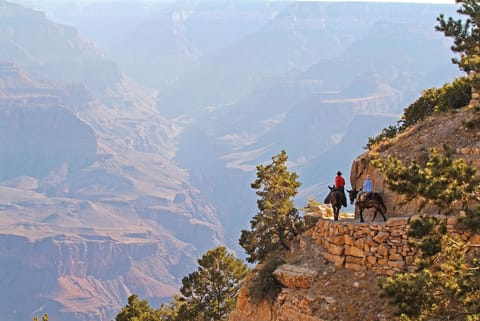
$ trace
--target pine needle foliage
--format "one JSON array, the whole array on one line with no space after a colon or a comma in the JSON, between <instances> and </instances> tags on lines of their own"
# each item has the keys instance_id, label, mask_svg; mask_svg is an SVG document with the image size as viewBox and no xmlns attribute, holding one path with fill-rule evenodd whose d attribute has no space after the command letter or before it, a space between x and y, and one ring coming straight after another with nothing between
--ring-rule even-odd
<instances>
[{"instance_id":1,"label":"pine needle foliage","mask_svg":"<svg viewBox=\"0 0 480 321\"><path fill-rule=\"evenodd\" d=\"M138 295L132 294L128 299L127 306L123 307L119 314L116 316L115 321L161 321L158 311L157 311L149 305L148 301L139 299Z\"/></svg>"},{"instance_id":2,"label":"pine needle foliage","mask_svg":"<svg viewBox=\"0 0 480 321\"><path fill-rule=\"evenodd\" d=\"M273 274L277 267L285 263L280 253L271 253L259 267L259 269L254 276L249 284L248 293L249 301L254 304L259 304L263 300L265 300L271 304L275 301L282 289L282 285L278 281Z\"/></svg>"},{"instance_id":3,"label":"pine needle foliage","mask_svg":"<svg viewBox=\"0 0 480 321\"><path fill-rule=\"evenodd\" d=\"M397 125L392 125L383 129L381 133L375 137L369 137L366 149L370 149L376 144L394 137L428 116L461 108L468 105L471 98L471 81L465 77L460 77L449 83L445 83L441 88L431 88L423 91L422 95L414 102L404 109L403 114Z\"/></svg>"},{"instance_id":4,"label":"pine needle foliage","mask_svg":"<svg viewBox=\"0 0 480 321\"><path fill-rule=\"evenodd\" d=\"M116 317L115 321L225 321L235 305L241 282L246 276L248 272L247 266L239 259L228 253L225 247L221 246L206 252L198 261L198 270L182 278L182 286L180 290L182 296L176 295L169 304L164 304L157 310L151 307L146 300L140 300L136 294L132 294L128 299L128 303Z\"/></svg>"},{"instance_id":5,"label":"pine needle foliage","mask_svg":"<svg viewBox=\"0 0 480 321\"><path fill-rule=\"evenodd\" d=\"M287 153L283 150L277 155L272 158L272 163L267 165L257 165L257 178L251 185L252 189L256 189L258 212L250 221L251 230L242 230L239 242L248 255L247 261L251 263L262 261L271 253L278 250L289 250L288 242L301 232L303 227L303 221L293 203L293 197L296 195L301 183L297 181L298 175L294 172L289 172L286 163L288 159Z\"/></svg>"},{"instance_id":6,"label":"pine needle foliage","mask_svg":"<svg viewBox=\"0 0 480 321\"><path fill-rule=\"evenodd\" d=\"M184 298L179 295L175 295L172 299L168 304L162 304L159 310L158 311L160 317L160 321L179 321L179 315L180 317L182 311L184 311L186 302L185 298Z\"/></svg>"},{"instance_id":7,"label":"pine needle foliage","mask_svg":"<svg viewBox=\"0 0 480 321\"><path fill-rule=\"evenodd\" d=\"M480 200L480 179L476 174L476 169L466 163L464 159L453 159L448 147L444 147L446 153L442 154L435 149L431 149L427 160L425 166L420 166L416 160L411 160L410 165L406 166L399 160L390 155L386 160L378 159L372 162L373 165L385 174L385 181L388 185L389 189L402 195L404 198L403 202L407 202L417 198L421 200L420 210L427 204L431 204L437 207L439 211L448 214L458 208L465 210L471 200Z\"/></svg>"},{"instance_id":8,"label":"pine needle foliage","mask_svg":"<svg viewBox=\"0 0 480 321\"><path fill-rule=\"evenodd\" d=\"M444 320L467 321L480 320L480 261L478 257L466 257L468 247L462 240L446 233L445 220L438 220L427 217L423 217L411 222L412 231L409 235L412 239L412 244L420 250L421 255L417 257L415 263L417 268L414 272L400 273L386 279L380 279L379 283L384 295L388 296L392 303L396 305L402 321L413 320L419 321L428 320Z\"/></svg>"},{"instance_id":9,"label":"pine needle foliage","mask_svg":"<svg viewBox=\"0 0 480 321\"><path fill-rule=\"evenodd\" d=\"M459 58L456 57L452 59L453 63L458 65L460 69L468 74L473 75L474 85L475 88L480 88L480 36L480 4L478 0L455 0L460 6L457 12L464 20L451 17L447 19L441 13L437 19L438 25L434 28L438 31L443 32L446 37L453 38L453 44L451 47L452 51L461 54Z\"/></svg>"},{"instance_id":10,"label":"pine needle foliage","mask_svg":"<svg viewBox=\"0 0 480 321\"><path fill-rule=\"evenodd\" d=\"M476 233L480 232L480 206L479 206L474 209L467 209L464 214L459 217L458 220L457 224L457 228L462 231L471 231L475 233Z\"/></svg>"},{"instance_id":11,"label":"pine needle foliage","mask_svg":"<svg viewBox=\"0 0 480 321\"><path fill-rule=\"evenodd\" d=\"M182 279L182 286L180 290L186 301L180 308L178 320L213 321L223 321L228 319L228 316L235 306L236 298L238 294L240 283L246 276L248 272L247 266L239 259L228 253L225 247L221 246L206 252L198 261L198 270L190 274Z\"/></svg>"}]
</instances>

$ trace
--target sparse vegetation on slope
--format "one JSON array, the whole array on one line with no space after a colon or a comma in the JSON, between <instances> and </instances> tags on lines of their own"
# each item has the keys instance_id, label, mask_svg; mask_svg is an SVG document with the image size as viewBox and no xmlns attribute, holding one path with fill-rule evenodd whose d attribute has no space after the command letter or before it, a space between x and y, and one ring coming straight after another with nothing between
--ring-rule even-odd
<instances>
[{"instance_id":1,"label":"sparse vegetation on slope","mask_svg":"<svg viewBox=\"0 0 480 321\"><path fill-rule=\"evenodd\" d=\"M379 159L373 161L372 164L385 174L385 181L388 185L389 189L404 196L406 202L420 198L422 201L420 205L420 210L428 203L435 205L439 210L450 214L454 209L459 209L466 210L468 205L472 201L476 201L480 200L480 177L476 176L476 169L468 165L464 159L453 159L447 149L446 154L439 153L436 149L432 149L425 164L420 164L413 158L410 165L406 166L399 160L390 155L387 160Z\"/></svg>"},{"instance_id":2,"label":"sparse vegetation on slope","mask_svg":"<svg viewBox=\"0 0 480 321\"><path fill-rule=\"evenodd\" d=\"M416 269L412 272L400 273L380 282L380 287L397 307L402 320L480 320L480 261L459 237L447 233L446 219L441 220L431 217L423 217L410 223L412 230L409 234L412 246L418 248L420 253L415 260ZM452 159L448 149L442 154L433 149L423 165L413 160L408 168L398 160L391 156L386 160L377 159L374 163L385 175L385 181L390 189L404 196L407 201L419 197L423 199L421 207L426 203L430 203L451 214L465 213L460 221L459 228L477 231L479 224L479 207L473 211L472 207L477 205L480 198L480 179L476 174L476 169L468 165L464 159Z\"/></svg>"},{"instance_id":3,"label":"sparse vegetation on slope","mask_svg":"<svg viewBox=\"0 0 480 321\"><path fill-rule=\"evenodd\" d=\"M424 119L428 116L436 113L440 113L461 108L467 105L471 97L471 82L468 78L463 77L455 79L452 83L447 83L440 88L432 88L425 90L420 98L406 108L401 118L396 125L392 125L382 130L381 134L375 137L369 137L366 148L369 149L374 145L385 140L395 137L398 133L402 132Z\"/></svg>"}]
</instances>

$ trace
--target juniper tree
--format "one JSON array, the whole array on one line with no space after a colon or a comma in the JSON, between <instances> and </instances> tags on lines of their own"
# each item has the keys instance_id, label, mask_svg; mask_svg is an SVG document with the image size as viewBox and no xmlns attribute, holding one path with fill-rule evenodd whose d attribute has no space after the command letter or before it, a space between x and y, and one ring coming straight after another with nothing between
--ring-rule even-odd
<instances>
[{"instance_id":1,"label":"juniper tree","mask_svg":"<svg viewBox=\"0 0 480 321\"><path fill-rule=\"evenodd\" d=\"M298 175L294 172L289 172L286 163L288 159L287 153L283 150L277 155L272 158L272 163L267 165L257 165L257 178L250 186L256 190L257 198L258 213L250 220L251 230L242 230L240 240L240 244L246 251L248 255L247 260L251 263L258 261L262 261L271 253L277 250L289 250L288 241L300 233L302 226L302 221L299 215L298 210L294 207L293 200L301 183L297 181Z\"/></svg>"}]
</instances>

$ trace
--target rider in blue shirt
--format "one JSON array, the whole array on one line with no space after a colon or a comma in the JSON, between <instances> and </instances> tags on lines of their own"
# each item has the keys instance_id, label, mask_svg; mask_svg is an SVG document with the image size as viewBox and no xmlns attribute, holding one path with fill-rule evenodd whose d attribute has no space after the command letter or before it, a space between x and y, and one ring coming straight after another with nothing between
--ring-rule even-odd
<instances>
[{"instance_id":1,"label":"rider in blue shirt","mask_svg":"<svg viewBox=\"0 0 480 321\"><path fill-rule=\"evenodd\" d=\"M357 196L357 201L361 199L359 198L364 194L366 194L365 198L363 198L363 200L368 199L370 195L367 193L372 193L373 191L373 183L371 178L370 175L367 175L362 187L360 190L360 191Z\"/></svg>"},{"instance_id":2,"label":"rider in blue shirt","mask_svg":"<svg viewBox=\"0 0 480 321\"><path fill-rule=\"evenodd\" d=\"M373 183L370 176L371 175L367 175L365 180L363 184L362 191L366 193L367 192L373 192Z\"/></svg>"}]
</instances>

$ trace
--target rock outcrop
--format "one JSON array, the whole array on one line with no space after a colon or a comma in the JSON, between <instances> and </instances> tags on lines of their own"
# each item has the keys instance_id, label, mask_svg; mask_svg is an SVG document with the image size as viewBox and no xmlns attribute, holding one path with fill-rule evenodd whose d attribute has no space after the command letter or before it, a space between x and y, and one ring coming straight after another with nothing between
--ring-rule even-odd
<instances>
[{"instance_id":1,"label":"rock outcrop","mask_svg":"<svg viewBox=\"0 0 480 321\"><path fill-rule=\"evenodd\" d=\"M238 299L237 306L230 316L230 321L294 321L359 320L396 320L394 309L381 295L377 282L377 277L383 277L410 270L413 266L414 259L417 253L408 242L409 221L418 214L418 202L414 201L399 207L400 196L388 190L384 184L384 176L370 164L371 160L380 157L385 158L392 155L405 162L415 158L418 162L424 161L430 147L441 149L445 143L454 151L454 158L463 158L473 167L480 169L480 132L478 126L468 126L480 122L480 116L470 108L466 107L454 112L427 118L392 140L384 143L358 157L353 163L350 180L353 187L360 189L364 177L369 174L373 177L375 190L382 194L387 205L387 222L358 223L358 219L341 219L337 222L318 217L316 221L314 212L309 212L306 220L308 229L295 241L290 252L285 258L286 264L277 267L273 274L283 287L281 292L273 302L262 301L259 305L250 302L248 293L249 281L245 282ZM456 217L447 217L447 231L460 237L470 246L470 252L476 255L480 240L479 233L461 232L455 229ZM426 207L423 212L432 214L435 209Z\"/></svg>"},{"instance_id":2,"label":"rock outcrop","mask_svg":"<svg viewBox=\"0 0 480 321\"><path fill-rule=\"evenodd\" d=\"M246 281L239 294L236 308L230 315L230 321L285 321L370 320L386 321L397 320L394 309L381 294L380 289L377 285L377 278L409 270L416 254L414 249L409 246L407 234L410 217L398 217L379 223L363 224L354 219L344 219L337 222L320 218L316 224L297 238L290 252L285 258L287 263L280 266L272 273L283 287L281 292L273 302L262 301L257 305L249 300L249 288L250 281ZM456 218L452 217L447 219L447 230L463 239L466 244L470 245L470 250L475 251L480 244L480 233L460 232L455 229Z\"/></svg>"},{"instance_id":3,"label":"rock outcrop","mask_svg":"<svg viewBox=\"0 0 480 321\"><path fill-rule=\"evenodd\" d=\"M462 158L471 166L480 169L480 130L477 125L470 128L467 123L478 121L480 116L468 106L458 110L439 115L431 116L413 126L393 139L375 146L373 150L364 153L354 160L351 169L350 181L352 188L360 189L367 174L371 175L374 185L374 191L381 194L387 207L387 217L416 214L420 204L416 199L401 206L401 196L389 190L384 181L384 175L371 165L371 160L379 158L387 158L390 154L407 165L413 159L423 165L431 148L435 148L439 151L443 150L443 146L447 146L453 151L452 158ZM424 213L436 214L439 210L428 206L424 208ZM477 175L480 175L480 170L477 170Z\"/></svg>"},{"instance_id":4,"label":"rock outcrop","mask_svg":"<svg viewBox=\"0 0 480 321\"><path fill-rule=\"evenodd\" d=\"M296 241L286 259L287 263L278 267L274 272L275 277L283 286L282 290L274 302L263 301L258 304L252 303L249 299L249 281L245 282L239 294L236 309L231 313L229 321L298 321L359 320L359 315L365 320L393 320L393 311L384 298L377 298L378 294L376 287L376 277L372 272L348 270L342 267L336 267L334 263L326 259L328 253L319 242L313 238L322 224L334 221L320 219L315 226L309 229Z\"/></svg>"}]
</instances>

